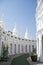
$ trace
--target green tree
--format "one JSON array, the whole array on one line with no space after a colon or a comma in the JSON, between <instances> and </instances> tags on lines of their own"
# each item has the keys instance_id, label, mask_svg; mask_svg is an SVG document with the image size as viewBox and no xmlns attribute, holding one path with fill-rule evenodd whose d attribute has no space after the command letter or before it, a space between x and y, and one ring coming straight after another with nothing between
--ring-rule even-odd
<instances>
[{"instance_id":1,"label":"green tree","mask_svg":"<svg viewBox=\"0 0 43 65\"><path fill-rule=\"evenodd\" d=\"M2 48L2 58L3 60L7 60L8 58L8 45L5 46L3 43Z\"/></svg>"}]
</instances>

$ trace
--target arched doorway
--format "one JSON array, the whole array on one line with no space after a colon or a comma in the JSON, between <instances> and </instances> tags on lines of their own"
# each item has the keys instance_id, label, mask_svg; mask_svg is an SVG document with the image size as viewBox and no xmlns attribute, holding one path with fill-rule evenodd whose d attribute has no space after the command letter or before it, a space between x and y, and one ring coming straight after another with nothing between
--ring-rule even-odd
<instances>
[{"instance_id":1,"label":"arched doorway","mask_svg":"<svg viewBox=\"0 0 43 65\"><path fill-rule=\"evenodd\" d=\"M16 44L14 44L14 52L16 55Z\"/></svg>"},{"instance_id":2,"label":"arched doorway","mask_svg":"<svg viewBox=\"0 0 43 65\"><path fill-rule=\"evenodd\" d=\"M43 34L42 36L42 55L43 53Z\"/></svg>"},{"instance_id":3,"label":"arched doorway","mask_svg":"<svg viewBox=\"0 0 43 65\"><path fill-rule=\"evenodd\" d=\"M18 46L18 52L20 55L20 43Z\"/></svg>"},{"instance_id":4,"label":"arched doorway","mask_svg":"<svg viewBox=\"0 0 43 65\"><path fill-rule=\"evenodd\" d=\"M25 51L27 54L27 45L25 45Z\"/></svg>"}]
</instances>

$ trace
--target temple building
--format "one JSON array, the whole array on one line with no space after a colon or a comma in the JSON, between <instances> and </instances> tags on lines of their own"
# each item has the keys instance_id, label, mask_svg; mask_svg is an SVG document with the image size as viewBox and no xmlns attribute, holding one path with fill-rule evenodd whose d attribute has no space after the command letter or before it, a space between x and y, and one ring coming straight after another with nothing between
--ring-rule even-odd
<instances>
[{"instance_id":1,"label":"temple building","mask_svg":"<svg viewBox=\"0 0 43 65\"><path fill-rule=\"evenodd\" d=\"M31 39L29 34L28 33L28 29L26 27L26 33L25 31L24 37L20 37L20 35L19 35L16 27L16 23L14 26L13 32L9 31L7 31L4 23L4 20L1 20L0 23L0 54L1 56L2 46L3 44L8 45L9 56L10 55L19 54L26 53L33 52L34 49L36 49L36 40L33 40Z\"/></svg>"},{"instance_id":2,"label":"temple building","mask_svg":"<svg viewBox=\"0 0 43 65\"><path fill-rule=\"evenodd\" d=\"M36 11L35 17L36 15L36 34L37 46L37 56L38 56L37 60L40 60L38 61L43 62L43 0L37 0L37 4Z\"/></svg>"},{"instance_id":3,"label":"temple building","mask_svg":"<svg viewBox=\"0 0 43 65\"><path fill-rule=\"evenodd\" d=\"M3 43L6 47L7 44L8 46L9 55L21 54L25 53L29 53L34 51L35 48L37 52L37 60L41 62L43 62L43 0L37 0L37 4L35 16L36 22L36 39L35 40L31 38L28 32L28 29L26 27L26 32L24 33L24 37L20 37L20 36L17 30L16 25L15 23L14 27L13 32L9 31L8 32L5 26L4 20L2 18L0 21L0 57L1 55L2 51L2 47Z\"/></svg>"}]
</instances>

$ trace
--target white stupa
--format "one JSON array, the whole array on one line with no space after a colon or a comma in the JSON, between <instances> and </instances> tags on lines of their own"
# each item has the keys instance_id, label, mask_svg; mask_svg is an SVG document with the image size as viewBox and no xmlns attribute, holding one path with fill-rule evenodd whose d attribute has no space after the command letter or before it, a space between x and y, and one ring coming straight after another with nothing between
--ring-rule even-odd
<instances>
[{"instance_id":1,"label":"white stupa","mask_svg":"<svg viewBox=\"0 0 43 65\"><path fill-rule=\"evenodd\" d=\"M13 30L13 35L17 37L19 37L16 27L16 23Z\"/></svg>"},{"instance_id":2,"label":"white stupa","mask_svg":"<svg viewBox=\"0 0 43 65\"><path fill-rule=\"evenodd\" d=\"M27 27L26 30L24 38L26 39L30 39L30 36L28 32L28 31Z\"/></svg>"},{"instance_id":3,"label":"white stupa","mask_svg":"<svg viewBox=\"0 0 43 65\"><path fill-rule=\"evenodd\" d=\"M4 30L6 30L4 21L4 17L2 17L0 21L0 27Z\"/></svg>"}]
</instances>

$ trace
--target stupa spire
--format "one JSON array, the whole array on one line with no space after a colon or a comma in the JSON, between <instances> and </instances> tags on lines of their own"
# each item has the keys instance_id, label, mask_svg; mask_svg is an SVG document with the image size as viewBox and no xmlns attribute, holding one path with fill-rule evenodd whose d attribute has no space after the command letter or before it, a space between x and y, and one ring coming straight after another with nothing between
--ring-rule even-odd
<instances>
[{"instance_id":1,"label":"stupa spire","mask_svg":"<svg viewBox=\"0 0 43 65\"><path fill-rule=\"evenodd\" d=\"M26 39L30 39L30 36L28 32L28 31L27 27L26 30L24 38Z\"/></svg>"},{"instance_id":2,"label":"stupa spire","mask_svg":"<svg viewBox=\"0 0 43 65\"><path fill-rule=\"evenodd\" d=\"M16 23L15 23L13 31L13 35L18 37L19 36L16 28Z\"/></svg>"},{"instance_id":3,"label":"stupa spire","mask_svg":"<svg viewBox=\"0 0 43 65\"><path fill-rule=\"evenodd\" d=\"M0 22L0 27L4 29L5 30L6 30L4 20L4 16L2 16Z\"/></svg>"},{"instance_id":4,"label":"stupa spire","mask_svg":"<svg viewBox=\"0 0 43 65\"><path fill-rule=\"evenodd\" d=\"M4 15L2 15L1 20L2 21L4 21Z\"/></svg>"}]
</instances>

